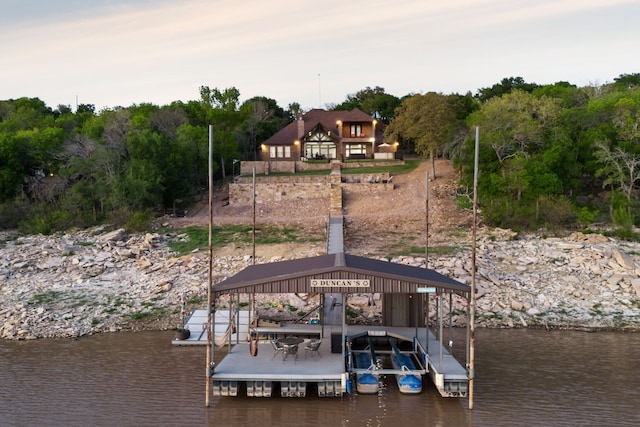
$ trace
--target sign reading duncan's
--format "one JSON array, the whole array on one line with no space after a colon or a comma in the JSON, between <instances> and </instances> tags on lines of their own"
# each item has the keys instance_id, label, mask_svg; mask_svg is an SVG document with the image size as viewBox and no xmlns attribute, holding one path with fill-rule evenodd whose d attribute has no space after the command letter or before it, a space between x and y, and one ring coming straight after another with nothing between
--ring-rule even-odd
<instances>
[{"instance_id":1,"label":"sign reading duncan's","mask_svg":"<svg viewBox=\"0 0 640 427\"><path fill-rule=\"evenodd\" d=\"M336 288L345 287L354 287L365 288L370 286L370 279L311 279L310 284L311 287L332 287Z\"/></svg>"}]
</instances>

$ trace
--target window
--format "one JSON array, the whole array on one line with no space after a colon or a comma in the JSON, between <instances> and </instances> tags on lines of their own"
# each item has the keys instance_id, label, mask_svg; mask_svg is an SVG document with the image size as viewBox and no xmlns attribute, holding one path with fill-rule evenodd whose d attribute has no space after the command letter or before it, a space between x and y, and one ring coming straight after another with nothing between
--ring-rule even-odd
<instances>
[{"instance_id":1,"label":"window","mask_svg":"<svg viewBox=\"0 0 640 427\"><path fill-rule=\"evenodd\" d=\"M269 148L269 152L270 158L274 159L277 158L291 158L291 147L289 146L270 146Z\"/></svg>"},{"instance_id":2,"label":"window","mask_svg":"<svg viewBox=\"0 0 640 427\"><path fill-rule=\"evenodd\" d=\"M353 137L362 137L362 125L360 124L351 124L350 127L350 136Z\"/></svg>"},{"instance_id":3,"label":"window","mask_svg":"<svg viewBox=\"0 0 640 427\"><path fill-rule=\"evenodd\" d=\"M350 156L356 154L360 154L365 155L366 153L366 144L350 144L346 146L347 155Z\"/></svg>"},{"instance_id":4,"label":"window","mask_svg":"<svg viewBox=\"0 0 640 427\"><path fill-rule=\"evenodd\" d=\"M310 142L305 144L305 156L309 159L331 159L336 158L336 145L333 143L320 143Z\"/></svg>"}]
</instances>

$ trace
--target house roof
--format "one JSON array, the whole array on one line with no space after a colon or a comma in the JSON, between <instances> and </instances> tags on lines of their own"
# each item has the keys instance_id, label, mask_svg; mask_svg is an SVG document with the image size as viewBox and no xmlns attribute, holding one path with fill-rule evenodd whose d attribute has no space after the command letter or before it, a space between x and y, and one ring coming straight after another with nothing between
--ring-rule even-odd
<instances>
[{"instance_id":1,"label":"house roof","mask_svg":"<svg viewBox=\"0 0 640 427\"><path fill-rule=\"evenodd\" d=\"M338 110L327 111L322 109L313 109L309 111L302 116L303 126L303 135L308 133L313 130L316 126L320 125L329 130L338 128L336 124L339 119L344 123L369 123L373 121L373 118L359 109L356 108L350 111ZM299 123L300 120L296 120L283 128L275 134L262 143L266 145L289 145L298 139ZM376 138L383 136L378 128L376 131Z\"/></svg>"},{"instance_id":2,"label":"house roof","mask_svg":"<svg viewBox=\"0 0 640 427\"><path fill-rule=\"evenodd\" d=\"M436 288L439 292L443 290L458 293L466 296L470 291L470 286L443 275L433 270L342 253L337 253L299 259L249 266L235 275L213 286L212 291L215 296L226 293L312 293L317 292L332 293L420 293L419 288Z\"/></svg>"}]
</instances>

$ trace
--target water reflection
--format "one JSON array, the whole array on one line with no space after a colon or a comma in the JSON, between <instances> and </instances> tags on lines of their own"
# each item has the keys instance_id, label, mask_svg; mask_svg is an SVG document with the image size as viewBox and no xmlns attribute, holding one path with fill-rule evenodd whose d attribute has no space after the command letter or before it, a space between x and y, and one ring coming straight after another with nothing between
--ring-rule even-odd
<instances>
[{"instance_id":1,"label":"water reflection","mask_svg":"<svg viewBox=\"0 0 640 427\"><path fill-rule=\"evenodd\" d=\"M277 394L270 398L213 398L209 409L205 408L205 348L172 347L170 341L172 334L155 332L106 334L75 340L47 340L27 342L0 342L0 422L3 426L42 425L84 426L89 425L154 426L158 425L265 426L397 426L399 422L407 426L561 426L640 425L640 411L636 408L640 397L640 376L636 375L637 355L640 348L640 334L481 330L476 333L476 377L473 410L469 412L467 399L442 399L429 380L420 395L401 395L392 377L383 379L384 386L377 395L346 395L340 398L318 398L310 391L307 398L280 398ZM463 335L456 340L456 345L464 341Z\"/></svg>"}]
</instances>

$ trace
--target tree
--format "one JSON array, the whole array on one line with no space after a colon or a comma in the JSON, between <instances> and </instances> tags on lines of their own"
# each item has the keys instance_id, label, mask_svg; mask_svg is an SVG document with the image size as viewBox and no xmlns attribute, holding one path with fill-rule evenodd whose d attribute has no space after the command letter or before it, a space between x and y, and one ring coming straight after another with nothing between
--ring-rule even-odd
<instances>
[{"instance_id":1,"label":"tree","mask_svg":"<svg viewBox=\"0 0 640 427\"><path fill-rule=\"evenodd\" d=\"M392 140L399 139L403 141L410 140L414 143L415 152L425 157L428 155L431 160L432 178L436 178L435 165L436 153L448 142L452 139L456 132L463 124L459 117L457 109L459 105L457 95L445 95L433 92L422 95L418 94L404 99L396 111L396 116L385 130L385 138Z\"/></svg>"},{"instance_id":2,"label":"tree","mask_svg":"<svg viewBox=\"0 0 640 427\"><path fill-rule=\"evenodd\" d=\"M239 104L240 91L236 87L227 88L222 91L216 88L210 88L207 86L201 86L200 89L201 101L213 108L221 109L227 111L237 111Z\"/></svg>"},{"instance_id":3,"label":"tree","mask_svg":"<svg viewBox=\"0 0 640 427\"><path fill-rule=\"evenodd\" d=\"M495 84L489 88L480 88L476 96L481 102L486 102L495 97L499 97L517 90L527 92L531 92L540 86L534 83L526 83L522 77L511 77L507 78L503 78L500 83Z\"/></svg>"},{"instance_id":4,"label":"tree","mask_svg":"<svg viewBox=\"0 0 640 427\"><path fill-rule=\"evenodd\" d=\"M631 89L629 88L640 86L640 73L634 73L630 74L622 74L616 78L614 78L614 86L624 89Z\"/></svg>"},{"instance_id":5,"label":"tree","mask_svg":"<svg viewBox=\"0 0 640 427\"><path fill-rule=\"evenodd\" d=\"M240 144L239 151L241 151L245 160L254 159L258 159L258 148L260 143L267 139L290 122L289 116L282 108L278 106L276 101L272 99L264 97L254 97L244 102L240 108L240 111L245 118L239 138Z\"/></svg>"},{"instance_id":6,"label":"tree","mask_svg":"<svg viewBox=\"0 0 640 427\"><path fill-rule=\"evenodd\" d=\"M394 117L395 110L400 104L400 99L390 94L386 94L384 88L377 86L374 88L367 87L353 94L349 94L344 102L333 107L334 110L345 110L349 111L355 108L357 108L363 111L379 121L383 126L388 124Z\"/></svg>"},{"instance_id":7,"label":"tree","mask_svg":"<svg viewBox=\"0 0 640 427\"><path fill-rule=\"evenodd\" d=\"M637 187L636 185L640 178L640 154L635 154L627 152L619 148L612 149L603 141L596 144L596 148L595 155L602 166L599 170L598 174L605 177L604 184L616 186L626 197L630 203Z\"/></svg>"},{"instance_id":8,"label":"tree","mask_svg":"<svg viewBox=\"0 0 640 427\"><path fill-rule=\"evenodd\" d=\"M508 159L521 155L527 156L545 141L546 132L554 126L559 115L560 109L556 100L545 97L537 98L526 92L517 90L500 97L493 98L482 105L480 109L470 117L470 124L475 127L479 125L482 130L482 142L491 147L497 160L502 164Z\"/></svg>"}]
</instances>

